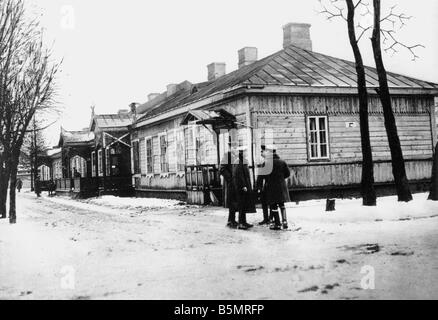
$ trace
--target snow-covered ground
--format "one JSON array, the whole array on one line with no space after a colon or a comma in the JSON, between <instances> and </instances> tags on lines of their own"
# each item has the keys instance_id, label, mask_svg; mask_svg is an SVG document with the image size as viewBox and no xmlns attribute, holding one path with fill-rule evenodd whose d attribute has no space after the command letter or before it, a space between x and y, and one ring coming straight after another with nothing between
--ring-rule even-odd
<instances>
[{"instance_id":1,"label":"snow-covered ground","mask_svg":"<svg viewBox=\"0 0 438 320\"><path fill-rule=\"evenodd\" d=\"M411 203L397 203L395 197L380 198L376 208L361 207L360 200L337 200L335 212L325 213L325 201L309 201L288 205L288 214L293 230L276 232L257 226L249 231L232 230L225 228L227 212L223 208L190 206L169 200L106 197L79 201L60 197L36 199L33 194L26 192L19 195L18 206L18 224L13 226L0 220L0 298L41 299L265 299L311 299L438 298L438 203L427 201L427 194L417 194ZM257 215L249 215L249 221L254 223L262 219L260 211Z\"/></svg>"}]
</instances>

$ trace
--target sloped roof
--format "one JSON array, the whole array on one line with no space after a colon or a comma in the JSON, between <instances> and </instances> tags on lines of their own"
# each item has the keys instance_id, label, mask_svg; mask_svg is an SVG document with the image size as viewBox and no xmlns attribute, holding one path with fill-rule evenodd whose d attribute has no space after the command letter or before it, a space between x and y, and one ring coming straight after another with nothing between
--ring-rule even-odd
<instances>
[{"instance_id":1,"label":"sloped roof","mask_svg":"<svg viewBox=\"0 0 438 320\"><path fill-rule=\"evenodd\" d=\"M87 144L93 141L95 137L93 132L87 131L69 131L62 129L61 132L60 143L59 141L58 147L60 147L64 144L65 145L69 145Z\"/></svg>"},{"instance_id":2,"label":"sloped roof","mask_svg":"<svg viewBox=\"0 0 438 320\"><path fill-rule=\"evenodd\" d=\"M92 124L95 123L97 127L102 128L121 128L126 127L130 125L132 121L131 115L129 114L106 114L104 115L95 115L92 120Z\"/></svg>"},{"instance_id":3,"label":"sloped roof","mask_svg":"<svg viewBox=\"0 0 438 320\"><path fill-rule=\"evenodd\" d=\"M153 117L163 113L204 98L216 93L242 85L279 86L291 86L305 88L357 88L355 63L353 62L310 51L292 45L284 49L249 65L241 68L210 82L194 85L199 87L195 94L190 90L181 90L168 98L150 102L145 114L138 121ZM388 71L388 84L391 89L438 89L438 84L420 80L394 73ZM378 77L376 69L366 66L367 88L379 88Z\"/></svg>"},{"instance_id":4,"label":"sloped roof","mask_svg":"<svg viewBox=\"0 0 438 320\"><path fill-rule=\"evenodd\" d=\"M50 157L54 158L58 156L60 156L62 149L60 148L52 148L54 149L49 149L45 152L48 157Z\"/></svg>"}]
</instances>

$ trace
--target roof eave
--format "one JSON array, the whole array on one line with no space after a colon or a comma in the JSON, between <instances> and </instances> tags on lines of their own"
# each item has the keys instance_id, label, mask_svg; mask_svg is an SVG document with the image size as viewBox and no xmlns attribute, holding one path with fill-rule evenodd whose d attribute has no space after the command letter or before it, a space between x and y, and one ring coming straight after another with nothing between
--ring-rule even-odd
<instances>
[{"instance_id":1,"label":"roof eave","mask_svg":"<svg viewBox=\"0 0 438 320\"><path fill-rule=\"evenodd\" d=\"M316 94L320 95L324 94L337 95L358 95L357 87L324 87L302 86L256 85L249 85L245 84L221 92L215 93L199 100L168 111L150 118L140 119L140 121L132 125L133 130L153 123L184 114L191 110L200 108L238 95L247 94ZM431 89L419 88L396 88L392 87L390 90L390 95L421 95L438 96L438 88ZM369 94L373 95L377 94L376 89L378 88L368 88Z\"/></svg>"}]
</instances>

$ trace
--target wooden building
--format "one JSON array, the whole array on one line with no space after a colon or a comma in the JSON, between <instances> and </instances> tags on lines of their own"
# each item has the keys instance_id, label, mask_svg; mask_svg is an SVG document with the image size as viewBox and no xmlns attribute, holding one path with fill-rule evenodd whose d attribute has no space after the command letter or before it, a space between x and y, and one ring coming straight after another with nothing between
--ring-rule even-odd
<instances>
[{"instance_id":1,"label":"wooden building","mask_svg":"<svg viewBox=\"0 0 438 320\"><path fill-rule=\"evenodd\" d=\"M56 192L63 194L71 194L75 196L79 196L87 194L97 194L94 187L95 183L91 180L91 153L94 146L94 133L88 130L76 131L68 131L62 128L58 147L61 149L60 156L56 154L52 157L52 171L57 174L53 176L56 184ZM86 189L83 184L81 185L81 179L89 182Z\"/></svg>"},{"instance_id":2,"label":"wooden building","mask_svg":"<svg viewBox=\"0 0 438 320\"><path fill-rule=\"evenodd\" d=\"M120 110L117 114L95 115L93 113L89 131L94 133L93 147L91 153L91 177L96 179L99 190L99 194L131 195L133 191L132 186L131 161L131 140L129 127L132 123L132 116L130 112L126 110Z\"/></svg>"},{"instance_id":3,"label":"wooden building","mask_svg":"<svg viewBox=\"0 0 438 320\"><path fill-rule=\"evenodd\" d=\"M105 194L126 195L132 195L131 150L129 126L132 122L132 117L129 111L122 110L117 114L95 115L93 110L89 128L79 131L67 131L62 129L59 143L60 153L52 155L52 175L57 187L56 192L61 193L66 193L76 197L87 197Z\"/></svg>"},{"instance_id":4,"label":"wooden building","mask_svg":"<svg viewBox=\"0 0 438 320\"><path fill-rule=\"evenodd\" d=\"M361 150L359 120L359 107L354 63L312 51L312 42L310 38L310 25L293 23L284 26L283 49L259 61L256 48L246 47L238 51L239 69L227 74L225 64L213 63L208 66L208 81L194 84L187 82L169 85L164 93L150 95L149 101L137 108L136 120L132 127L132 154L136 195L182 198L195 203L208 203L210 191L220 189L220 181L217 171L221 156L229 147L230 139L234 145L247 145L250 151L249 161L255 176L261 144L275 144L279 154L289 165L293 173L289 181L292 198L299 199L320 196L341 196L358 189L361 179ZM408 178L419 186L431 177L431 161L437 136L434 97L438 95L438 84L388 72L388 80L401 143L405 158ZM366 67L368 89L370 96L370 133L375 166L375 179L378 186L390 186L393 182L389 150L380 101L376 93L378 78L375 68ZM231 116L233 125L227 126Z\"/></svg>"}]
</instances>

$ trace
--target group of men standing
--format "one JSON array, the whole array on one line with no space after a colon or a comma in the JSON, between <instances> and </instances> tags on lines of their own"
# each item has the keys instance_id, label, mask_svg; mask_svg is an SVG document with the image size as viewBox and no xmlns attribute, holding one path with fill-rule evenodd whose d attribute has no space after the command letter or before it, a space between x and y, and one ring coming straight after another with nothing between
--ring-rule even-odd
<instances>
[{"instance_id":1,"label":"group of men standing","mask_svg":"<svg viewBox=\"0 0 438 320\"><path fill-rule=\"evenodd\" d=\"M276 151L275 147L269 146L262 146L261 155L264 161L259 168L254 190L251 183L250 172L244 148L233 149L225 155L221 162L220 173L224 178L224 205L229 208L228 227L235 229L247 230L254 227L246 221L246 213L256 213L255 204L258 198L262 204L263 212L263 220L258 225L270 225L270 229L275 230L288 229L287 217L285 203L290 202L289 192L287 186L286 181L290 176L290 171L285 161L281 160ZM236 214L238 211L238 222L236 222Z\"/></svg>"}]
</instances>

